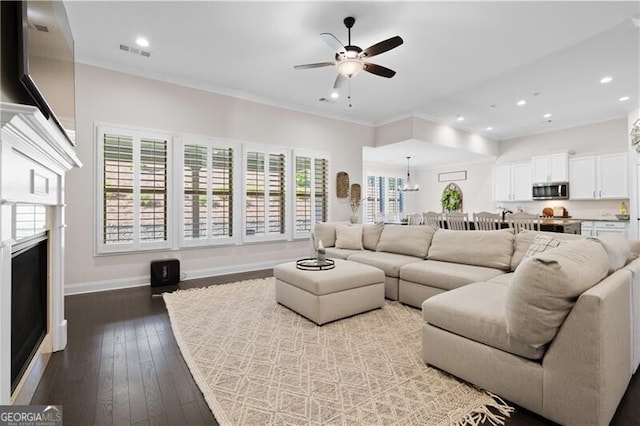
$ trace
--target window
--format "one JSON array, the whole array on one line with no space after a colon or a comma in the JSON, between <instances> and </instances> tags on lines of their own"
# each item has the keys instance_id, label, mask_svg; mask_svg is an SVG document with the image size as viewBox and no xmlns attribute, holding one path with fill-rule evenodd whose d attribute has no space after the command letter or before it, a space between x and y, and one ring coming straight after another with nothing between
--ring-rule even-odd
<instances>
[{"instance_id":1,"label":"window","mask_svg":"<svg viewBox=\"0 0 640 426\"><path fill-rule=\"evenodd\" d=\"M169 144L170 136L162 134L153 134L121 129L99 128L98 168L100 177L98 194L102 194L99 204L99 214L98 221L100 232L98 247L98 252L105 252L164 248L169 247L169 221L167 208L168 202Z\"/></svg>"},{"instance_id":2,"label":"window","mask_svg":"<svg viewBox=\"0 0 640 426\"><path fill-rule=\"evenodd\" d=\"M233 175L233 169L235 148L213 141L199 141L194 143L189 142L182 145L182 226L182 245L193 245L230 242L234 234L233 208L234 198L234 182Z\"/></svg>"},{"instance_id":3,"label":"window","mask_svg":"<svg viewBox=\"0 0 640 426\"><path fill-rule=\"evenodd\" d=\"M294 153L295 181L295 186L294 237L302 238L308 236L311 230L313 223L320 221L326 221L328 216L328 193L329 179L328 160L325 158L317 158L312 155L307 155L300 153Z\"/></svg>"},{"instance_id":4,"label":"window","mask_svg":"<svg viewBox=\"0 0 640 426\"><path fill-rule=\"evenodd\" d=\"M260 240L281 239L286 237L286 151L246 149L244 162L245 166L245 240Z\"/></svg>"},{"instance_id":5,"label":"window","mask_svg":"<svg viewBox=\"0 0 640 426\"><path fill-rule=\"evenodd\" d=\"M144 130L97 126L97 145L96 250L97 254L192 247L305 238L316 221L328 221L329 185L329 160L325 153L297 151L278 146L245 144L223 139L192 135L176 135Z\"/></svg>"},{"instance_id":6,"label":"window","mask_svg":"<svg viewBox=\"0 0 640 426\"><path fill-rule=\"evenodd\" d=\"M397 177L371 176L367 176L367 222L371 223L386 220L399 220L404 214L404 192L400 191L404 183L404 179Z\"/></svg>"}]
</instances>

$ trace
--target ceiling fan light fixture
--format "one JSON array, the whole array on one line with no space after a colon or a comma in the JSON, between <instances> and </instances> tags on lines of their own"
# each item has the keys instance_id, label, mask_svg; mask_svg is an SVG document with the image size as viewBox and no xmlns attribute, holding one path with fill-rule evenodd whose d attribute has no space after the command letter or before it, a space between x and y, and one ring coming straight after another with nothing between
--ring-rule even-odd
<instances>
[{"instance_id":1,"label":"ceiling fan light fixture","mask_svg":"<svg viewBox=\"0 0 640 426\"><path fill-rule=\"evenodd\" d=\"M404 186L403 187L399 189L404 192L414 192L419 190L419 186L417 184L413 184L411 181L410 172L410 166L409 164L411 156L407 156L407 175Z\"/></svg>"},{"instance_id":2,"label":"ceiling fan light fixture","mask_svg":"<svg viewBox=\"0 0 640 426\"><path fill-rule=\"evenodd\" d=\"M350 78L359 73L364 67L363 61L359 59L351 59L347 58L337 63L336 66L338 72L343 75Z\"/></svg>"}]
</instances>

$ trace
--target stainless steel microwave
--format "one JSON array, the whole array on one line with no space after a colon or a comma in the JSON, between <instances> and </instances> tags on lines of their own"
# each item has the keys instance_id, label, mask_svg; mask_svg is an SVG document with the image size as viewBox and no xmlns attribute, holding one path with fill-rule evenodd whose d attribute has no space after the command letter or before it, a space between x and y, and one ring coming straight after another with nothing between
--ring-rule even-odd
<instances>
[{"instance_id":1,"label":"stainless steel microwave","mask_svg":"<svg viewBox=\"0 0 640 426\"><path fill-rule=\"evenodd\" d=\"M542 200L565 199L569 198L569 182L546 182L544 183L539 183L533 184L532 189L532 200Z\"/></svg>"}]
</instances>

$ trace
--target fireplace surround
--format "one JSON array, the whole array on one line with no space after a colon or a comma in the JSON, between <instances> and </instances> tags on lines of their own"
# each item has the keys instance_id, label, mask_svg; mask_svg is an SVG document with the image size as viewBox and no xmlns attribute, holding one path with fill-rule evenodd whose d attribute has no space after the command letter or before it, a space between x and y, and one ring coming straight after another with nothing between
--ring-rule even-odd
<instances>
[{"instance_id":1,"label":"fireplace surround","mask_svg":"<svg viewBox=\"0 0 640 426\"><path fill-rule=\"evenodd\" d=\"M82 165L73 148L59 130L50 124L35 106L0 103L0 160L1 164L0 187L0 405L17 404L28 404L43 373L51 353L66 348L66 321L64 317L64 257L65 207L64 203L65 173L74 168ZM49 268L46 286L46 333L37 348L21 379L12 392L11 379L11 317L12 252L16 242L13 218L15 207L19 203L47 205L47 220L49 231L47 255Z\"/></svg>"}]
</instances>

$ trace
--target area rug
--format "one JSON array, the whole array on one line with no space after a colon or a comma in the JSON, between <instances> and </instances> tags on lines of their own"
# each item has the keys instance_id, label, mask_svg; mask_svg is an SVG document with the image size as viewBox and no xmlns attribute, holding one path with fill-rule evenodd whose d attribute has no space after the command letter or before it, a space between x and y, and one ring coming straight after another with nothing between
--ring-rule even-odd
<instances>
[{"instance_id":1,"label":"area rug","mask_svg":"<svg viewBox=\"0 0 640 426\"><path fill-rule=\"evenodd\" d=\"M183 356L219 425L475 425L481 423L501 424L513 409L498 398L424 364L421 358L421 316L419 311L395 302L386 303L384 308L327 324L320 327L275 302L275 278L268 278L182 291L164 295L174 334Z\"/></svg>"}]
</instances>

